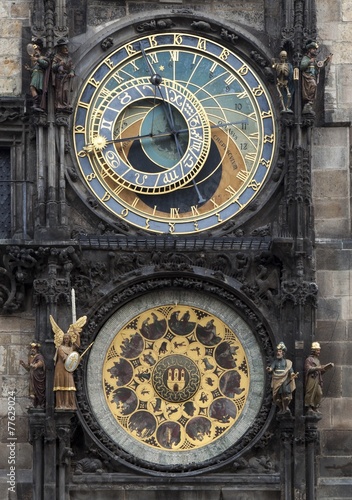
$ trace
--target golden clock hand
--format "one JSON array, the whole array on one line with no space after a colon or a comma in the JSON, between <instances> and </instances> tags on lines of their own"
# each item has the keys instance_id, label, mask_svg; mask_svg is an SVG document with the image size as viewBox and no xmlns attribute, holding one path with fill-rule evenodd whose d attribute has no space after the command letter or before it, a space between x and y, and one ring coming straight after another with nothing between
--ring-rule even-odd
<instances>
[{"instance_id":1,"label":"golden clock hand","mask_svg":"<svg viewBox=\"0 0 352 500\"><path fill-rule=\"evenodd\" d=\"M152 133L135 136L118 138L107 141L106 140L106 144L116 143L131 141L140 139L151 138L151 139L170 136L174 133L170 132L162 132L164 133L160 133L154 134ZM187 130L186 128L184 132Z\"/></svg>"},{"instance_id":2,"label":"golden clock hand","mask_svg":"<svg viewBox=\"0 0 352 500\"><path fill-rule=\"evenodd\" d=\"M173 131L154 134L153 133L136 136L129 137L110 140L111 141L106 141L106 144L113 143L128 141L145 138L158 138L170 136L170 135L188 132L191 130L197 130L198 128L202 128L202 126L197 126L195 127L191 127ZM222 123L217 125L211 125L210 128L219 128L224 127L229 125L240 124L248 124L248 119L239 121Z\"/></svg>"},{"instance_id":3,"label":"golden clock hand","mask_svg":"<svg viewBox=\"0 0 352 500\"><path fill-rule=\"evenodd\" d=\"M178 141L177 134L188 131L188 129L175 130L175 124L173 119L173 115L169 103L165 101L164 97L160 88L162 82L162 78L160 74L155 73L154 69L152 65L148 59L143 46L140 42L140 47L143 57L145 60L148 68L151 75L150 80L151 82L159 92L162 99L165 111L167 109L166 117L169 125L171 129L171 134L174 135L176 146L180 154L182 155L182 151L180 149L180 145ZM215 125L211 125L210 128L219 128L224 127L228 125L248 124L248 117L244 120L237 121L231 122L226 122L221 124ZM194 127L194 129L201 128L199 127Z\"/></svg>"},{"instance_id":4,"label":"golden clock hand","mask_svg":"<svg viewBox=\"0 0 352 500\"><path fill-rule=\"evenodd\" d=\"M108 140L103 136L100 135L93 138L92 142L83 147L83 150L89 153L95 150L100 151L104 149L108 144L127 142L142 139L149 139L172 136L172 132L163 132L165 133L152 134L152 133L133 136L116 138L117 139ZM183 130L186 131L187 129Z\"/></svg>"}]
</instances>

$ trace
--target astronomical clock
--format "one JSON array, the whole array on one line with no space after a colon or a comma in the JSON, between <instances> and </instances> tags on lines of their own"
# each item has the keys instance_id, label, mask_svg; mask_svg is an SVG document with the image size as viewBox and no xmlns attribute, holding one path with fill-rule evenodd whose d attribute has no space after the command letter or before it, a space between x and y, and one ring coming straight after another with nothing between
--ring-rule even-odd
<instances>
[{"instance_id":1,"label":"astronomical clock","mask_svg":"<svg viewBox=\"0 0 352 500\"><path fill-rule=\"evenodd\" d=\"M72 151L78 179L74 186L81 197L93 199L96 213L113 226L131 229L130 234L152 239L156 244L149 263L130 276L127 271L125 282L107 286L105 297L91 314L83 346L93 344L77 371L77 396L83 428L112 464L121 464L153 474L191 474L225 465L258 441L267 429L272 407L265 399L269 390L265 367L272 354L273 335L263 316L251 307L241 291L241 283L232 276L219 278L199 260L191 265L176 260L168 265L158 251L168 241L188 240L220 233L226 225L249 215L251 203L269 199L272 189L271 178L277 155L277 128L273 103L262 72L246 50L237 50L230 36L213 36L195 29L137 30L134 36L120 37L91 64L85 62L72 116Z\"/></svg>"},{"instance_id":2,"label":"astronomical clock","mask_svg":"<svg viewBox=\"0 0 352 500\"><path fill-rule=\"evenodd\" d=\"M73 143L81 180L87 187L90 193L111 217L153 234L189 235L211 230L238 216L256 197L263 188L273 166L276 143L276 129L271 99L262 80L250 64L232 49L204 36L179 32L170 32L138 37L112 51L92 69L85 81L79 94L73 120Z\"/></svg>"},{"instance_id":3,"label":"astronomical clock","mask_svg":"<svg viewBox=\"0 0 352 500\"><path fill-rule=\"evenodd\" d=\"M90 490L92 498L138 500L142 492L146 500L162 496L171 500L217 499L313 499L320 484L315 470L327 469L325 453L318 457L318 415L305 410L304 363L319 326L328 322L330 313L316 324L317 289L311 169L312 147L320 147L312 134L314 119L322 127L326 116L322 98L308 106L302 84L302 56L317 40L315 2L299 0L252 2L221 0L193 1L31 0L30 19L26 15L15 25L21 40L14 65L23 58L22 71L14 72L16 96L4 97L0 109L0 201L6 204L0 266L0 310L13 343L5 343L8 354L30 341L32 354L38 348L45 361L45 384L38 379L32 387L34 407L28 409L30 440L33 450L33 498L83 498ZM281 341L285 344L297 387L282 401L276 396L277 380L270 369ZM68 333L79 317L87 320L72 345L65 336L63 347L53 333L51 318ZM11 380L21 380L19 419L25 420L24 362L18 369L7 362ZM15 487L27 493L28 474ZM317 96L322 96L323 66ZM27 468L28 447L23 461Z\"/></svg>"}]
</instances>

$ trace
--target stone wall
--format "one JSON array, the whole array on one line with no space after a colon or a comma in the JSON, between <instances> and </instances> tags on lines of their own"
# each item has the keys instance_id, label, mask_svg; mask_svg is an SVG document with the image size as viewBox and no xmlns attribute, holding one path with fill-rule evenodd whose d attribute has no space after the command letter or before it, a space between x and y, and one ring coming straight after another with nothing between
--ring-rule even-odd
<instances>
[{"instance_id":1,"label":"stone wall","mask_svg":"<svg viewBox=\"0 0 352 500\"><path fill-rule=\"evenodd\" d=\"M0 402L0 415L1 419L0 432L0 498L15 498L9 489L11 483L6 482L13 478L7 475L13 471L9 468L15 466L16 482L19 475L31 477L32 457L32 447L28 441L28 425L27 412L29 388L29 381L27 373L19 364L20 359L27 360L27 347L34 335L34 320L31 314L18 314L9 316L0 316L0 379L1 383ZM22 0L1 0L0 6L0 95L6 98L20 96L22 92L22 29L29 25L29 15L32 5L32 1ZM8 427L12 413L8 414L8 410L12 411L12 400L10 396L15 388L15 414L14 427ZM16 443L14 450L8 446L12 441L12 437ZM15 458L15 465L10 461Z\"/></svg>"},{"instance_id":2,"label":"stone wall","mask_svg":"<svg viewBox=\"0 0 352 500\"><path fill-rule=\"evenodd\" d=\"M0 498L16 498L9 488L11 489L13 476L8 475L14 472L17 480L20 474L23 480L31 482L32 454L32 447L28 441L28 421L26 408L29 404L29 381L27 372L19 364L20 359L27 360L27 347L34 337L34 320L31 313L6 316L0 316L0 423ZM0 96L4 98L22 95L22 29L29 25L29 12L32 2L24 0L3 0L0 4L0 68ZM14 426L9 427L8 422L12 423L12 392L16 388L15 399L15 415ZM13 442L17 443L14 447L7 446ZM17 490L17 496L21 492Z\"/></svg>"},{"instance_id":3,"label":"stone wall","mask_svg":"<svg viewBox=\"0 0 352 500\"><path fill-rule=\"evenodd\" d=\"M323 418L319 425L321 433L319 468L320 477L317 490L319 499L350 497L352 485L352 461L351 457L352 441L351 419L352 407L351 370L352 340L351 334L352 316L352 283L351 192L351 133L350 122L352 118L352 54L350 49L352 38L352 6L349 0L334 2L327 0L319 0L317 12L318 16L318 35L325 47L325 55L329 52L333 53L333 60L326 74L324 107L325 107L325 126L314 130L312 144L312 180L315 212L317 281L319 288L316 339L322 343L322 362L331 361L335 363L334 371L324 376L324 399L322 403Z\"/></svg>"},{"instance_id":4,"label":"stone wall","mask_svg":"<svg viewBox=\"0 0 352 500\"><path fill-rule=\"evenodd\" d=\"M349 127L345 126L338 127L323 127L314 129L312 143L312 183L315 212L315 229L317 238L349 238L351 217L350 202L350 146Z\"/></svg>"},{"instance_id":5,"label":"stone wall","mask_svg":"<svg viewBox=\"0 0 352 500\"><path fill-rule=\"evenodd\" d=\"M27 346L34 337L34 319L28 314L17 314L9 316L0 316L0 415L1 419L0 432L0 499L15 498L11 493L11 483L7 482L13 478L8 474L15 472L16 482L26 474L30 481L32 464L32 447L28 441L28 434L29 428L28 424L27 407L30 403L29 397L29 380L27 372L19 363L21 359L27 362L28 350ZM15 443L14 447L9 445Z\"/></svg>"},{"instance_id":6,"label":"stone wall","mask_svg":"<svg viewBox=\"0 0 352 500\"><path fill-rule=\"evenodd\" d=\"M352 441L351 418L352 406L351 369L352 343L351 339L352 309L351 299L352 293L351 265L352 259L352 240L347 238L350 232L346 232L346 239L338 238L326 240L319 239L317 243L317 280L319 287L319 296L316 339L322 344L322 363L330 361L335 362L335 368L324 376L324 396L321 409L323 417L318 426L321 432L320 455L318 462L320 477L319 481L318 494L318 499L333 498L343 498L347 491L351 491L352 481L352 466L351 457Z\"/></svg>"},{"instance_id":7,"label":"stone wall","mask_svg":"<svg viewBox=\"0 0 352 500\"><path fill-rule=\"evenodd\" d=\"M22 28L29 25L29 17L32 1L26 0L3 0L0 4L0 66L1 70L0 75L0 96L17 96L21 94L22 86L22 59L21 55L22 33Z\"/></svg>"},{"instance_id":8,"label":"stone wall","mask_svg":"<svg viewBox=\"0 0 352 500\"><path fill-rule=\"evenodd\" d=\"M264 4L264 0L237 0L235 9L233 0L224 0L220 2L216 0L194 0L190 3L183 0L137 0L124 2L93 0L89 0L88 4L87 19L88 26L97 26L126 15L133 15L150 10L155 11L158 9L171 9L192 8L192 11L225 19L229 22L234 21L249 26L253 29L264 30L264 17L265 11Z\"/></svg>"},{"instance_id":9,"label":"stone wall","mask_svg":"<svg viewBox=\"0 0 352 500\"><path fill-rule=\"evenodd\" d=\"M328 72L328 76L325 89L325 100L326 122L345 123L352 120L352 54L350 49L352 37L352 6L350 0L340 0L336 2L332 2L328 0L319 0L317 3L317 9L318 31L319 39L324 45L324 57L330 52L333 53L333 62Z\"/></svg>"}]
</instances>

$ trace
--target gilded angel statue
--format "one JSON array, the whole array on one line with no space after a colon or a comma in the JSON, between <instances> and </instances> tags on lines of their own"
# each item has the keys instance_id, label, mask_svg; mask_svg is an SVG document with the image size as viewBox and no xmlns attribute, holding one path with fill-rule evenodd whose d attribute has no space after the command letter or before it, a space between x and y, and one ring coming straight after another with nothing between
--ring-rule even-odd
<instances>
[{"instance_id":1,"label":"gilded angel statue","mask_svg":"<svg viewBox=\"0 0 352 500\"><path fill-rule=\"evenodd\" d=\"M74 410L77 408L75 398L75 392L76 390L72 371L67 365L67 361L70 361L70 355L78 349L80 345L80 334L87 320L86 316L79 318L75 323L71 324L66 333L59 327L52 316L50 314L50 320L54 334L54 341L56 349L56 353L54 359L55 363L54 382L54 389L56 396L55 409L65 409Z\"/></svg>"}]
</instances>

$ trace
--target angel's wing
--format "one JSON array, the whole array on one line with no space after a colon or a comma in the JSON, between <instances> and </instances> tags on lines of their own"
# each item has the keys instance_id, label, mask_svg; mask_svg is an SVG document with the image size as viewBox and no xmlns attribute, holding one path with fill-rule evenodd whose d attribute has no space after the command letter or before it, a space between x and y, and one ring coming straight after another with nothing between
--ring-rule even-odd
<instances>
[{"instance_id":1,"label":"angel's wing","mask_svg":"<svg viewBox=\"0 0 352 500\"><path fill-rule=\"evenodd\" d=\"M78 334L82 331L83 327L86 323L87 319L87 316L82 316L82 317L78 319L75 323L71 324L67 332L70 336L72 343L75 343L77 339Z\"/></svg>"},{"instance_id":2,"label":"angel's wing","mask_svg":"<svg viewBox=\"0 0 352 500\"><path fill-rule=\"evenodd\" d=\"M62 344L64 333L60 327L57 324L52 316L50 314L50 320L54 334L54 339L55 347L57 348Z\"/></svg>"}]
</instances>

